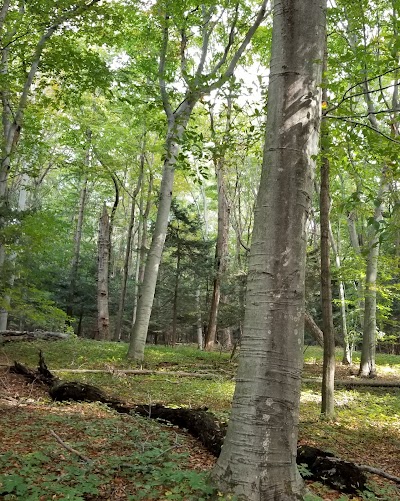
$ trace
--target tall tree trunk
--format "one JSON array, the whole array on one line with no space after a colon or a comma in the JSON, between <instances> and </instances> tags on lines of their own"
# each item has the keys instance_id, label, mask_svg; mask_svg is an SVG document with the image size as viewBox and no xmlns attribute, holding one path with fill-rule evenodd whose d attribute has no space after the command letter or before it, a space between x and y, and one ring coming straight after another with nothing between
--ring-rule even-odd
<instances>
[{"instance_id":1,"label":"tall tree trunk","mask_svg":"<svg viewBox=\"0 0 400 501\"><path fill-rule=\"evenodd\" d=\"M326 3L322 0L283 0L274 3L274 14L270 78L264 158L251 247L247 288L245 322L236 387L230 420L223 448L212 475L219 490L232 492L248 501L291 501L304 498L303 483L296 467L296 455L303 348L305 264L306 254L306 223L310 209L314 157L318 150L318 135L321 105L320 89L325 36L325 15Z\"/></svg>"},{"instance_id":2,"label":"tall tree trunk","mask_svg":"<svg viewBox=\"0 0 400 501\"><path fill-rule=\"evenodd\" d=\"M135 188L132 194L131 207L130 219L128 227L127 238L123 270L122 287L120 295L119 304L116 320L114 335L114 341L119 341L121 337L121 330L125 305L129 268L131 253L133 229L134 228L136 207L136 198L141 188L143 176L145 156L142 150L140 161L140 168L138 180Z\"/></svg>"},{"instance_id":3,"label":"tall tree trunk","mask_svg":"<svg viewBox=\"0 0 400 501\"><path fill-rule=\"evenodd\" d=\"M213 154L213 160L217 179L218 201L218 217L217 238L214 265L214 271L213 290L211 300L208 326L205 341L205 350L211 350L216 342L218 313L219 305L221 297L221 284L222 278L226 270L226 263L228 251L229 211L225 182L225 146L229 140L229 136L231 124L232 97L229 95L227 101L227 111L226 124L222 144L219 144L218 153ZM216 137L213 113L210 109L211 136L215 143Z\"/></svg>"},{"instance_id":4,"label":"tall tree trunk","mask_svg":"<svg viewBox=\"0 0 400 501\"><path fill-rule=\"evenodd\" d=\"M70 268L71 270L70 274L69 289L66 310L68 316L73 317L73 306L76 287L76 283L78 272L82 234L84 215L87 194L88 178L86 174L85 175L81 187L79 199L77 220L74 237L74 246L73 255Z\"/></svg>"},{"instance_id":5,"label":"tall tree trunk","mask_svg":"<svg viewBox=\"0 0 400 501\"><path fill-rule=\"evenodd\" d=\"M7 330L9 310L11 305L11 295L15 280L15 268L17 256L16 252L14 251L7 256L7 271L5 281L8 290L3 297L3 301L4 307L0 308L0 331ZM17 210L20 213L26 210L27 204L28 187L30 183L29 175L25 174L22 174L20 183ZM0 271L6 258L4 250L0 246L0 251L2 254L0 257Z\"/></svg>"},{"instance_id":6,"label":"tall tree trunk","mask_svg":"<svg viewBox=\"0 0 400 501\"><path fill-rule=\"evenodd\" d=\"M352 349L349 338L347 328L347 319L346 306L345 287L344 282L340 279L339 284L340 311L341 313L340 317L341 323L341 331L343 342L343 352L342 365L351 365L352 361ZM339 250L338 246L335 241L331 226L329 228L329 236L331 247L335 257L335 262L337 270L340 271L341 269L341 262Z\"/></svg>"},{"instance_id":7,"label":"tall tree trunk","mask_svg":"<svg viewBox=\"0 0 400 501\"><path fill-rule=\"evenodd\" d=\"M147 252L147 242L148 232L147 228L150 211L152 204L153 178L153 174L150 173L147 193L146 206L144 212L142 212L143 208L143 190L141 194L140 205L141 223L138 230L138 256L136 264L136 269L134 293L133 315L132 318L132 329L133 329L136 319L138 299L140 292L140 287L143 281Z\"/></svg>"},{"instance_id":8,"label":"tall tree trunk","mask_svg":"<svg viewBox=\"0 0 400 501\"><path fill-rule=\"evenodd\" d=\"M199 350L203 350L203 328L202 323L201 302L201 293L200 286L198 286L196 292L196 301L197 317L196 324L197 340L198 348Z\"/></svg>"},{"instance_id":9,"label":"tall tree trunk","mask_svg":"<svg viewBox=\"0 0 400 501\"><path fill-rule=\"evenodd\" d=\"M109 244L110 232L110 222L106 204L104 203L99 225L98 250L98 274L97 287L98 327L96 339L101 340L109 340L109 310L108 299L109 293L108 289L109 273L109 252L110 248Z\"/></svg>"},{"instance_id":10,"label":"tall tree trunk","mask_svg":"<svg viewBox=\"0 0 400 501\"><path fill-rule=\"evenodd\" d=\"M171 342L172 346L175 346L177 341L177 318L178 306L179 286L181 270L181 250L180 245L178 240L176 252L177 256L177 260L175 274L175 281L173 302L172 309L172 323Z\"/></svg>"},{"instance_id":11,"label":"tall tree trunk","mask_svg":"<svg viewBox=\"0 0 400 501\"><path fill-rule=\"evenodd\" d=\"M168 221L172 198L175 166L179 150L179 145L188 122L190 116L197 99L194 101L188 101L184 107L182 104L182 110L176 119L176 116L171 117L168 130L168 136L166 146L166 158L164 163L157 216L151 244L145 268L144 277L141 287L138 301L136 321L132 331L131 339L127 357L138 361L142 361L144 357L144 351L149 323L153 304L159 268L166 236L168 225Z\"/></svg>"},{"instance_id":12,"label":"tall tree trunk","mask_svg":"<svg viewBox=\"0 0 400 501\"><path fill-rule=\"evenodd\" d=\"M328 125L325 118L322 124L321 137L322 148L321 171L320 206L321 248L321 300L323 335L324 344L323 349L323 365L322 388L321 416L327 419L332 419L334 415L334 387L335 365L335 344L332 305L331 273L330 268L330 247L329 236L330 222L329 218L330 212L330 165L328 156L329 148L329 138ZM327 101L327 94L326 87L323 87L322 96L323 101ZM326 66L326 52L325 54L324 61Z\"/></svg>"},{"instance_id":13,"label":"tall tree trunk","mask_svg":"<svg viewBox=\"0 0 400 501\"><path fill-rule=\"evenodd\" d=\"M370 227L369 231L367 265L365 281L365 295L364 322L362 346L359 374L362 377L376 377L376 366L375 362L376 342L376 331L377 327L376 320L376 286L378 271L378 261L380 248L379 233L374 224ZM387 190L386 171L384 168L381 179L381 186L378 195L378 199L379 205L375 206L374 217L374 223L378 224L383 218L383 196Z\"/></svg>"}]
</instances>

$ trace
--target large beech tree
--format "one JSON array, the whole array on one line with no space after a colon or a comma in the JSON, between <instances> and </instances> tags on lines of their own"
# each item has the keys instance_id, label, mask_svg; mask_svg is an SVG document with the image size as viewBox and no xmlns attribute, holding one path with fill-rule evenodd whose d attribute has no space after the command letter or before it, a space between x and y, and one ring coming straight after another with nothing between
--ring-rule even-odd
<instances>
[{"instance_id":1,"label":"large beech tree","mask_svg":"<svg viewBox=\"0 0 400 501\"><path fill-rule=\"evenodd\" d=\"M306 223L310 207L314 158L317 153L321 104L320 89L325 36L325 0L282 0L274 2L274 17L266 134L262 174L258 197L250 256L243 341L232 411L224 446L212 475L219 489L233 492L249 501L271 501L303 499L303 484L296 466L296 457L304 320L304 287L306 244Z\"/></svg>"}]
</instances>

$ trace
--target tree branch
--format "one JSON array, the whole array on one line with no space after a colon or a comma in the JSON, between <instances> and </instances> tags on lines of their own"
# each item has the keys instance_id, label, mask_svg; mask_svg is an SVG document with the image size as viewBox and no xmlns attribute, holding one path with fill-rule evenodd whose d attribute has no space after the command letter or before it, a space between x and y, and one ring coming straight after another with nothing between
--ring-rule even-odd
<instances>
[{"instance_id":1,"label":"tree branch","mask_svg":"<svg viewBox=\"0 0 400 501\"><path fill-rule=\"evenodd\" d=\"M400 145L400 141L397 140L382 132L375 128L370 125L360 122L352 120L350 120L345 117L341 117L329 115L325 115L326 118L341 120L354 125L359 125L367 128L372 130L378 134L384 137L390 141L395 143Z\"/></svg>"},{"instance_id":2,"label":"tree branch","mask_svg":"<svg viewBox=\"0 0 400 501\"><path fill-rule=\"evenodd\" d=\"M230 78L233 74L237 64L251 40L252 37L257 29L261 23L267 16L271 12L271 8L267 13L267 5L270 0L263 0L262 4L254 22L252 26L248 30L245 37L232 57L227 69L214 83L205 86L201 89L201 92L208 93L213 90L219 87ZM213 73L208 75L209 78L213 76Z\"/></svg>"},{"instance_id":3,"label":"tree branch","mask_svg":"<svg viewBox=\"0 0 400 501\"><path fill-rule=\"evenodd\" d=\"M2 33L4 26L5 21L9 8L10 4L10 0L4 0L0 12L0 34Z\"/></svg>"},{"instance_id":4,"label":"tree branch","mask_svg":"<svg viewBox=\"0 0 400 501\"><path fill-rule=\"evenodd\" d=\"M38 68L41 56L46 43L48 40L54 33L64 22L77 16L88 10L101 0L91 0L90 2L83 5L78 5L73 8L62 16L58 17L42 36L38 42L36 47L30 69L27 76L19 101L18 107L15 115L13 127L11 127L7 136L6 143L10 149L17 139L21 125L23 114L31 87Z\"/></svg>"},{"instance_id":5,"label":"tree branch","mask_svg":"<svg viewBox=\"0 0 400 501\"><path fill-rule=\"evenodd\" d=\"M204 68L206 58L208 51L209 42L211 34L215 26L215 23L213 23L211 28L207 29L207 25L208 25L211 19L212 15L216 8L212 7L207 12L204 6L202 6L203 20L202 46L200 61L195 74L195 83L197 86L199 77L202 75Z\"/></svg>"},{"instance_id":6,"label":"tree branch","mask_svg":"<svg viewBox=\"0 0 400 501\"><path fill-rule=\"evenodd\" d=\"M211 72L211 74L216 74L218 71L225 63L230 50L234 42L235 34L235 30L238 18L239 9L239 5L240 4L236 3L235 8L235 13L231 28L229 35L228 42L226 46L222 57L220 61L219 61Z\"/></svg>"},{"instance_id":7,"label":"tree branch","mask_svg":"<svg viewBox=\"0 0 400 501\"><path fill-rule=\"evenodd\" d=\"M91 459L85 456L75 449L74 449L63 441L52 429L49 429L50 433L54 436L59 444L67 450L72 453L75 454L83 460L88 463L92 463Z\"/></svg>"},{"instance_id":8,"label":"tree branch","mask_svg":"<svg viewBox=\"0 0 400 501\"><path fill-rule=\"evenodd\" d=\"M168 45L169 35L169 28L168 24L169 17L166 12L164 19L165 23L163 31L163 37L160 55L159 68L159 85L163 106L168 119L172 116L173 112L171 107L166 89L165 74L166 57Z\"/></svg>"},{"instance_id":9,"label":"tree branch","mask_svg":"<svg viewBox=\"0 0 400 501\"><path fill-rule=\"evenodd\" d=\"M365 94L365 92L355 93L356 94L347 95L355 88L361 86L369 82L380 78L390 73L398 71L400 68L400 66L391 69L386 71L380 74L375 76L356 83L347 89L340 100L336 105L326 111L329 113L338 108L343 102L349 99L360 96ZM368 92L379 92L382 90L393 87L393 83L385 87L381 87L375 90L371 90ZM398 83L394 84L394 85L398 85Z\"/></svg>"}]
</instances>

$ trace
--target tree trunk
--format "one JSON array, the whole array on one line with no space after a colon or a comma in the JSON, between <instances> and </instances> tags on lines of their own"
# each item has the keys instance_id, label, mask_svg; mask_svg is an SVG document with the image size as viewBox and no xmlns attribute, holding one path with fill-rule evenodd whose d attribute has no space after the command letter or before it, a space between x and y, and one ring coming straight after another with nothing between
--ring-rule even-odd
<instances>
[{"instance_id":1,"label":"tree trunk","mask_svg":"<svg viewBox=\"0 0 400 501\"><path fill-rule=\"evenodd\" d=\"M213 160L217 179L218 201L218 219L217 238L214 265L213 293L212 293L208 326L205 341L205 350L211 350L216 342L218 313L219 305L221 297L221 281L226 269L226 263L228 251L229 211L225 183L225 162L224 153L231 125L231 118L232 98L229 94L227 102L227 113L225 130L223 140L223 144L219 144L219 153L214 153ZM216 135L214 125L214 117L210 109L210 117L212 136L214 143Z\"/></svg>"},{"instance_id":2,"label":"tree trunk","mask_svg":"<svg viewBox=\"0 0 400 501\"><path fill-rule=\"evenodd\" d=\"M203 335L201 305L200 301L201 295L200 287L199 285L196 291L196 299L197 317L196 326L197 338L197 342L199 350L203 350Z\"/></svg>"},{"instance_id":3,"label":"tree trunk","mask_svg":"<svg viewBox=\"0 0 400 501\"><path fill-rule=\"evenodd\" d=\"M177 259L175 275L175 281L173 302L172 309L172 322L171 345L175 347L177 340L177 321L178 303L179 289L179 285L181 270L181 249L180 244L178 239L177 250L176 248Z\"/></svg>"},{"instance_id":4,"label":"tree trunk","mask_svg":"<svg viewBox=\"0 0 400 501\"><path fill-rule=\"evenodd\" d=\"M323 337L323 333L316 323L315 322L311 315L307 312L305 312L304 317L304 321L306 329L308 330L318 344L322 347L323 347L324 343Z\"/></svg>"},{"instance_id":5,"label":"tree trunk","mask_svg":"<svg viewBox=\"0 0 400 501\"><path fill-rule=\"evenodd\" d=\"M352 349L351 347L347 329L346 299L345 296L345 286L342 280L340 280L339 285L340 310L341 314L340 318L341 320L341 330L343 341L343 352L342 365L351 365L352 361ZM341 267L341 261L338 247L335 241L331 226L329 228L329 236L331 247L335 257L335 262L337 270L340 271Z\"/></svg>"},{"instance_id":6,"label":"tree trunk","mask_svg":"<svg viewBox=\"0 0 400 501\"><path fill-rule=\"evenodd\" d=\"M98 270L97 293L98 321L98 329L96 339L101 340L109 340L109 317L108 294L108 283L109 275L108 271L109 267L109 240L110 232L109 227L110 225L108 212L105 202L104 204L99 226L98 251Z\"/></svg>"},{"instance_id":7,"label":"tree trunk","mask_svg":"<svg viewBox=\"0 0 400 501\"><path fill-rule=\"evenodd\" d=\"M132 194L130 219L128 229L123 271L122 286L119 303L114 334L114 341L119 341L121 337L121 330L125 305L129 268L131 253L133 229L135 221L136 198L141 188L143 176L144 164L145 159L144 155L144 151L142 151L140 162L140 169L137 184Z\"/></svg>"},{"instance_id":8,"label":"tree trunk","mask_svg":"<svg viewBox=\"0 0 400 501\"><path fill-rule=\"evenodd\" d=\"M149 215L152 204L153 178L153 174L150 172L145 211L142 214L143 202L142 196L140 202L141 224L138 233L138 245L139 253L136 264L136 268L133 311L132 320L132 330L136 320L138 297L140 293L140 287L144 278L144 274L147 250L147 227Z\"/></svg>"},{"instance_id":9,"label":"tree trunk","mask_svg":"<svg viewBox=\"0 0 400 501\"><path fill-rule=\"evenodd\" d=\"M7 260L7 275L5 281L8 290L3 297L4 308L0 308L0 331L7 330L9 309L11 304L11 295L15 280L15 268L17 256L15 251L12 252L6 257L5 249L0 246L0 270L1 270L6 258ZM21 176L21 183L19 189L19 193L17 211L22 212L26 210L27 206L27 192L30 181L29 177L26 173Z\"/></svg>"},{"instance_id":10,"label":"tree trunk","mask_svg":"<svg viewBox=\"0 0 400 501\"><path fill-rule=\"evenodd\" d=\"M348 214L347 218L347 222L349 233L350 241L354 251L357 255L361 257L361 249L359 241L359 238L356 226L356 215L353 211ZM364 301L364 286L363 279L361 276L355 285L355 287L357 294L357 307L359 314L359 320L362 331L364 322L364 310L365 306Z\"/></svg>"},{"instance_id":11,"label":"tree trunk","mask_svg":"<svg viewBox=\"0 0 400 501\"><path fill-rule=\"evenodd\" d=\"M144 351L149 323L153 304L159 268L168 227L168 220L171 206L175 166L179 150L179 144L182 138L192 111L198 99L184 103L178 116L174 115L170 118L166 147L166 158L164 163L157 216L153 235L145 269L143 282L141 286L140 295L138 301L136 321L132 331L130 344L127 357L141 362L144 357Z\"/></svg>"},{"instance_id":12,"label":"tree trunk","mask_svg":"<svg viewBox=\"0 0 400 501\"><path fill-rule=\"evenodd\" d=\"M303 498L304 489L296 464L296 454L303 347L305 262L306 254L306 223L310 209L314 157L318 150L318 134L321 105L320 89L325 35L325 2L321 0L284 0L274 3L274 19L266 136L262 174L256 209L248 275L244 331L236 387L228 430L222 451L212 475L219 490L232 492L248 501L291 501Z\"/></svg>"},{"instance_id":13,"label":"tree trunk","mask_svg":"<svg viewBox=\"0 0 400 501\"><path fill-rule=\"evenodd\" d=\"M85 174L82 184L79 198L78 213L77 221L74 238L74 248L71 266L69 290L66 308L66 312L69 317L72 317L73 313L73 307L76 285L80 255L80 250L82 234L83 222L87 194L88 176Z\"/></svg>"},{"instance_id":14,"label":"tree trunk","mask_svg":"<svg viewBox=\"0 0 400 501\"><path fill-rule=\"evenodd\" d=\"M374 217L374 224L370 228L370 237L368 243L368 248L367 265L365 283L365 295L364 322L362 347L359 376L364 377L376 377L375 353L376 351L376 331L377 327L376 320L376 286L378 270L378 262L380 246L379 235L379 229L375 228L383 218L383 212L384 208L382 199L387 189L386 172L384 168L381 179L381 185L378 195L379 205L375 206Z\"/></svg>"},{"instance_id":15,"label":"tree trunk","mask_svg":"<svg viewBox=\"0 0 400 501\"><path fill-rule=\"evenodd\" d=\"M321 414L323 418L332 419L334 415L334 387L335 365L335 344L332 305L331 275L330 266L330 250L329 235L330 223L329 219L330 209L330 165L328 157L329 145L329 140L328 125L325 118L322 124L321 142L322 146L321 173L320 204L321 251L321 301L323 333L323 365ZM322 100L327 102L327 93L326 88L324 86ZM325 55L325 65L326 63L326 53Z\"/></svg>"}]
</instances>

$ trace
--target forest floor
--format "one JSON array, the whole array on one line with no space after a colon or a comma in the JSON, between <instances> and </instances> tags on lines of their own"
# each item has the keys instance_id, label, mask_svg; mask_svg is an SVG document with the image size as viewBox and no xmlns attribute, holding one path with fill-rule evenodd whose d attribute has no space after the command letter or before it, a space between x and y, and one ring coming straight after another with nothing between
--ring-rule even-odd
<instances>
[{"instance_id":1,"label":"forest floor","mask_svg":"<svg viewBox=\"0 0 400 501\"><path fill-rule=\"evenodd\" d=\"M204 353L188 347L148 347L145 368L156 372L132 376L117 371L131 368L125 359L126 345L73 339L69 341L18 343L9 343L0 349L0 494L0 500L45 501L53 499L86 500L188 500L231 499L216 494L207 483L207 474L216 459L183 430L138 416L117 414L102 404L76 403L54 403L49 399L46 388L28 383L20 376L12 374L6 369L16 360L32 368L36 367L39 348L44 351L47 364L61 378L94 384L128 402L193 407L206 406L222 420L227 420L233 392L236 364L229 362L229 353L218 352ZM339 458L377 467L400 478L400 388L357 387L350 390L336 389L336 420L328 422L319 420L320 399L318 379L321 375L321 349L313 347L305 351L304 379L317 379L302 386L299 442L333 452ZM371 490L354 497L344 495L321 484L308 482L312 495L307 500L400 500L400 490L396 485L377 476L369 476ZM400 356L378 355L378 381L400 381ZM355 380L357 366L345 367L337 364L337 379ZM105 373L71 372L61 370L104 369ZM173 375L178 371L196 373L198 377Z\"/></svg>"}]
</instances>

